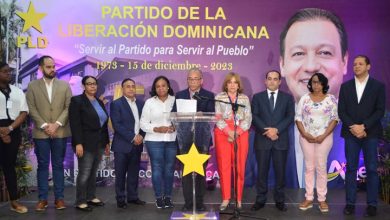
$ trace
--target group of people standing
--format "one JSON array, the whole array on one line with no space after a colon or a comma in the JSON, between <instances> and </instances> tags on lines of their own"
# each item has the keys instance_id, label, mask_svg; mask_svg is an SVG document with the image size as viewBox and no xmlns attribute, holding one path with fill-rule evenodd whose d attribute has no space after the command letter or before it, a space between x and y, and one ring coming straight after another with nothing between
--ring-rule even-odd
<instances>
[{"instance_id":1,"label":"group of people standing","mask_svg":"<svg viewBox=\"0 0 390 220\"><path fill-rule=\"evenodd\" d=\"M353 214L356 197L356 174L360 149L363 149L367 174L367 216L376 215L378 184L376 149L382 129L380 120L384 113L385 99L384 85L367 74L371 64L367 56L359 55L354 60L355 78L344 83L341 88L338 102L334 95L329 93L328 78L321 73L313 73L307 84L308 93L301 97L294 110L293 96L279 90L281 83L281 73L273 69L265 74L265 91L255 94L251 103L243 91L244 87L238 73L227 73L222 86L222 92L216 95L202 88L203 76L201 69L189 69L187 78L188 88L179 92L175 96L169 81L165 76L159 76L154 79L149 99L144 103L136 98L136 83L128 77L121 82L123 97L111 102L109 115L102 101L96 97L98 82L94 76L86 76L81 80L85 93L72 97L68 83L56 79L54 59L47 55L40 58L39 67L43 74L43 78L29 83L25 99L23 92L10 84L10 69L7 64L1 62L0 71L1 104L6 111L1 111L1 163L11 201L11 210L21 213L27 212L27 208L17 202L15 164L18 147L20 143L20 126L29 114L34 124L33 137L38 164L38 201L35 211L43 211L47 208L49 164L51 159L54 187L55 209L65 209L63 165L67 137L71 136L73 149L78 159L78 173L76 183L76 196L75 209L92 212L93 207L103 206L104 202L96 196L96 174L103 152L109 153L108 119L111 118L114 135L111 149L114 153L116 179L115 184L117 208L126 208L128 203L142 205L146 203L138 198L138 172L140 168L140 158L144 142L150 157L153 186L157 208L173 208L172 193L176 153L187 154L194 139L199 152L207 154L212 143L211 136L205 139L202 133L211 131L206 123L199 123L195 128L195 132L189 132L183 146L178 146L176 127L166 113L177 111L175 99L196 99L195 95L207 98L197 99L197 112L215 112L217 121L214 131L217 162L222 196L220 211L227 210L231 198L232 181L238 210L242 209L242 199L246 161L249 143L249 129L253 125L255 132L255 150L258 169L257 196L251 210L255 211L264 207L267 201L268 183L268 174L272 157L276 181L273 194L276 208L282 211L287 211L284 192L287 155L289 148L289 130L294 120L300 133L299 140L304 154L306 191L305 199L298 207L304 211L313 207L315 187L321 212L329 212L329 207L326 202L327 186L327 156L332 146L334 129L339 120L343 122L342 135L345 139L345 150L347 162L346 185L347 204L344 210L345 215ZM205 176L196 175L196 207L198 211L204 211ZM184 211L190 211L193 205L191 176L183 177Z\"/></svg>"},{"instance_id":2,"label":"group of people standing","mask_svg":"<svg viewBox=\"0 0 390 220\"><path fill-rule=\"evenodd\" d=\"M52 165L55 205L58 210L65 209L63 164L68 136L72 138L72 147L78 159L75 208L82 211L92 211L93 207L104 206L104 202L96 196L96 172L103 153L115 152L115 189L118 208L126 208L128 203L139 205L146 204L138 196L138 174L140 167L140 158L144 143L150 157L152 172L152 181L157 208L173 208L172 193L176 153L187 154L193 141L200 153L207 154L213 144L211 137L212 130L207 123L197 123L193 133L190 126L176 127L167 113L177 111L175 99L197 99L197 112L215 112L217 121L213 132L222 197L220 211L226 210L232 198L231 191L233 185L237 210L242 209L242 202L245 168L249 145L249 130L252 126L255 131L254 147L257 161L257 197L250 210L256 211L264 207L267 201L268 175L272 158L275 177L275 184L273 193L276 209L286 211L285 197L286 163L291 144L291 132L296 126L299 136L295 149L302 148L305 170L305 200L299 204L299 209L307 210L313 207L316 189L320 212L326 213L330 210L326 201L327 189L327 157L333 145L333 131L338 123L342 122L341 136L345 138L346 174L346 203L344 215L354 214L357 188L356 177L361 149L367 173L367 216L376 216L378 187L377 160L377 145L382 132L381 120L385 110L385 85L368 75L371 67L369 57L362 55L356 56L353 62L354 78L339 86L345 73L348 58L346 34L341 20L330 12L320 9L303 9L296 13L288 22L280 37L281 60L280 64L281 72L272 69L265 74L265 90L254 95L251 101L244 93L244 86L238 73L228 73L224 79L221 92L216 95L202 88L203 76L201 69L189 69L187 77L187 88L175 94L167 77L159 76L154 79L150 93L151 97L144 102L136 98L136 82L128 77L121 82L123 96L111 102L109 115L103 102L97 96L98 80L91 75L82 78L83 94L73 97L67 83L56 78L55 63L51 56L42 56L39 60L39 68L44 77L29 83L25 98L22 90L10 84L12 71L6 63L0 62L0 150L1 164L10 198L11 210L21 213L28 212L27 207L17 202L17 186L15 168L16 157L21 140L20 125L26 120L28 113L34 125L33 136L34 148L38 163L37 177L39 198L35 211L45 211L48 206L49 174L49 163ZM206 210L203 199L205 192L205 177L197 174L195 184L196 192L195 205L192 196L192 180L190 174L182 179L184 201L183 211L190 211L194 204L199 212ZM284 76L293 96L278 90ZM110 150L108 127L108 118L111 118L114 135ZM185 138L177 135L177 129L189 129ZM316 37L307 38L300 36L308 32Z\"/></svg>"}]
</instances>

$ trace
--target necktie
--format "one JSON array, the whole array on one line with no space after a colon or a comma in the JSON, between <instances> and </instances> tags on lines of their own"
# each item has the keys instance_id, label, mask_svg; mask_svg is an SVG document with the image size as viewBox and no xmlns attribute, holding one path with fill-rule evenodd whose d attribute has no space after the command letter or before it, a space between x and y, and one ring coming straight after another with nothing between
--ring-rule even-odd
<instances>
[{"instance_id":1,"label":"necktie","mask_svg":"<svg viewBox=\"0 0 390 220\"><path fill-rule=\"evenodd\" d=\"M272 113L274 109L274 102L275 104L274 96L275 92L271 92L270 101L270 108Z\"/></svg>"}]
</instances>

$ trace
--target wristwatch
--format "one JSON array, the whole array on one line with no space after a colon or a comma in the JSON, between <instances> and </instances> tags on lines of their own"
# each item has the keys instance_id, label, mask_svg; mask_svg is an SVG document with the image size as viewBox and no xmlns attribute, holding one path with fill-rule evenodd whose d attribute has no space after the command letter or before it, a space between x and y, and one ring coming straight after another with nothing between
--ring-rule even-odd
<instances>
[{"instance_id":1,"label":"wristwatch","mask_svg":"<svg viewBox=\"0 0 390 220\"><path fill-rule=\"evenodd\" d=\"M11 124L10 126L8 126L9 131L12 132L14 129Z\"/></svg>"}]
</instances>

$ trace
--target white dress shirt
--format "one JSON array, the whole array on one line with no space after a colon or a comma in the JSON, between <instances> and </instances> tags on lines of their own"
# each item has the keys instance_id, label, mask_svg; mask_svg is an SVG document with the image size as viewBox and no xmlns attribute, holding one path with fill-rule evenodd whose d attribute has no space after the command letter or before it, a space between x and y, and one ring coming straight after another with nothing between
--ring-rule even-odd
<instances>
[{"instance_id":1,"label":"white dress shirt","mask_svg":"<svg viewBox=\"0 0 390 220\"><path fill-rule=\"evenodd\" d=\"M135 135L139 134L140 126L140 122L138 109L136 104L136 100L135 97L133 101L128 98L125 96L124 96L126 99L132 111L135 121L134 127L134 131Z\"/></svg>"},{"instance_id":2,"label":"white dress shirt","mask_svg":"<svg viewBox=\"0 0 390 220\"><path fill-rule=\"evenodd\" d=\"M10 89L11 89L10 96L9 100L7 102L5 96L1 91L0 94L0 108L2 109L0 112L0 120L3 119L8 119L6 108L7 109L11 120L14 120L19 116L20 112L28 112L28 106L27 104L25 95L22 90L12 85L9 85Z\"/></svg>"},{"instance_id":3,"label":"white dress shirt","mask_svg":"<svg viewBox=\"0 0 390 220\"><path fill-rule=\"evenodd\" d=\"M168 95L168 98L163 102L156 96L147 99L143 108L140 121L140 126L142 130L146 132L144 140L147 141L159 141L168 142L175 141L176 137L176 131L172 133L162 133L154 132L153 129L154 127L167 126L171 126L172 124L171 119L170 121L169 116L175 101L175 97Z\"/></svg>"},{"instance_id":4,"label":"white dress shirt","mask_svg":"<svg viewBox=\"0 0 390 220\"><path fill-rule=\"evenodd\" d=\"M356 92L357 94L358 103L360 103L361 98L363 94L365 88L368 81L369 75L361 82L359 81L358 78L355 77Z\"/></svg>"},{"instance_id":5,"label":"white dress shirt","mask_svg":"<svg viewBox=\"0 0 390 220\"><path fill-rule=\"evenodd\" d=\"M268 98L269 100L271 96L271 92L274 92L274 107L273 105L274 109L275 109L277 98L278 93L278 89L274 91L272 91L268 89L267 88Z\"/></svg>"}]
</instances>

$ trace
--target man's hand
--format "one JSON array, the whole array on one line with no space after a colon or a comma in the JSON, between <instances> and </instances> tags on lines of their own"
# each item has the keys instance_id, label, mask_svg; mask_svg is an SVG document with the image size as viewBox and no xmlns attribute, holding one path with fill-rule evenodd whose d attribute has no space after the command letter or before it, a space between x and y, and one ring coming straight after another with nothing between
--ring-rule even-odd
<instances>
[{"instance_id":1,"label":"man's hand","mask_svg":"<svg viewBox=\"0 0 390 220\"><path fill-rule=\"evenodd\" d=\"M107 144L105 148L105 154L106 156L110 156L110 144Z\"/></svg>"},{"instance_id":2,"label":"man's hand","mask_svg":"<svg viewBox=\"0 0 390 220\"><path fill-rule=\"evenodd\" d=\"M143 137L139 134L137 134L134 138L134 143L133 141L134 145L138 145L142 144L143 140Z\"/></svg>"},{"instance_id":3,"label":"man's hand","mask_svg":"<svg viewBox=\"0 0 390 220\"><path fill-rule=\"evenodd\" d=\"M268 127L263 129L267 130L262 134L264 135L271 139L273 141L277 140L278 138L278 129L276 128Z\"/></svg>"},{"instance_id":4,"label":"man's hand","mask_svg":"<svg viewBox=\"0 0 390 220\"><path fill-rule=\"evenodd\" d=\"M45 133L51 137L55 137L56 136L56 132L59 127L60 126L56 123L48 123L46 127L44 129Z\"/></svg>"},{"instance_id":5,"label":"man's hand","mask_svg":"<svg viewBox=\"0 0 390 220\"><path fill-rule=\"evenodd\" d=\"M367 132L366 134L364 124L355 124L351 126L350 125L349 129L352 134L356 137L360 139L365 137L367 136Z\"/></svg>"}]
</instances>

